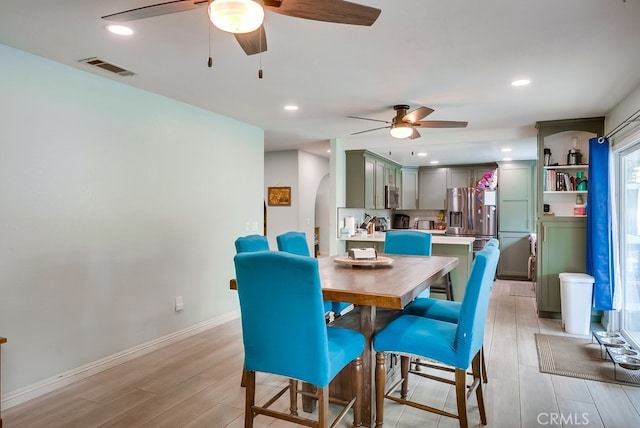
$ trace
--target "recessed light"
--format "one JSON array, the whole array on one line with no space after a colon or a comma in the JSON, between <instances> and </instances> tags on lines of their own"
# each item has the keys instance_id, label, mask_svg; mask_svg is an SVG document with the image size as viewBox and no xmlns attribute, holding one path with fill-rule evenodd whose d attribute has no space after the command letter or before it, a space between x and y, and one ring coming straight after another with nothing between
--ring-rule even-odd
<instances>
[{"instance_id":1,"label":"recessed light","mask_svg":"<svg viewBox=\"0 0 640 428\"><path fill-rule=\"evenodd\" d=\"M439 164L439 161L437 160L433 160L429 162L432 164Z\"/></svg>"},{"instance_id":2,"label":"recessed light","mask_svg":"<svg viewBox=\"0 0 640 428\"><path fill-rule=\"evenodd\" d=\"M428 156L427 155L427 153L425 152L420 152L416 155L422 157Z\"/></svg>"},{"instance_id":3,"label":"recessed light","mask_svg":"<svg viewBox=\"0 0 640 428\"><path fill-rule=\"evenodd\" d=\"M503 148L500 150L503 152L511 152L512 150L511 148L507 147Z\"/></svg>"},{"instance_id":4,"label":"recessed light","mask_svg":"<svg viewBox=\"0 0 640 428\"><path fill-rule=\"evenodd\" d=\"M128 36L133 34L133 30L130 28L122 25L110 24L106 26L106 28L109 32L119 35Z\"/></svg>"},{"instance_id":5,"label":"recessed light","mask_svg":"<svg viewBox=\"0 0 640 428\"><path fill-rule=\"evenodd\" d=\"M511 85L514 86L525 86L530 84L532 82L528 79L518 79L520 80L515 80L511 82Z\"/></svg>"},{"instance_id":6,"label":"recessed light","mask_svg":"<svg viewBox=\"0 0 640 428\"><path fill-rule=\"evenodd\" d=\"M503 161L510 162L508 161L512 161L512 158L508 157L504 158L503 157Z\"/></svg>"},{"instance_id":7,"label":"recessed light","mask_svg":"<svg viewBox=\"0 0 640 428\"><path fill-rule=\"evenodd\" d=\"M327 153L331 153L331 150L329 149L328 148Z\"/></svg>"},{"instance_id":8,"label":"recessed light","mask_svg":"<svg viewBox=\"0 0 640 428\"><path fill-rule=\"evenodd\" d=\"M294 111L298 110L298 106L296 105L286 105L284 108L285 110L290 111Z\"/></svg>"}]
</instances>

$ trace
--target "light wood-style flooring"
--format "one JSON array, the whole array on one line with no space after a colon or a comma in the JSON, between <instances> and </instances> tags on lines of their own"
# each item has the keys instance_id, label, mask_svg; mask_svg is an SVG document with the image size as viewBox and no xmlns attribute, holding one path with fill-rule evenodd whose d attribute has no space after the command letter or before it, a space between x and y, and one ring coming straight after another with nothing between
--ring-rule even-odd
<instances>
[{"instance_id":1,"label":"light wood-style flooring","mask_svg":"<svg viewBox=\"0 0 640 428\"><path fill-rule=\"evenodd\" d=\"M234 320L25 403L3 411L4 428L109 427L179 427L238 428L243 426L244 389L239 386L242 363L242 340L239 320ZM563 335L559 320L538 319L535 308L535 298L526 296L532 287L533 283L497 280L493 287L486 327L485 351L488 365L489 383L484 387L489 427L565 427L569 426L623 428L640 426L640 387L623 386L539 373L534 332ZM420 411L388 401L385 408L385 426L401 428L458 427L456 420ZM411 377L410 395L455 412L455 394L452 387L441 383ZM258 390L264 396L283 383L283 379L273 376L258 376ZM279 428L293 425L261 416L256 419L256 427ZM481 426L473 398L470 407L470 422L472 426ZM286 399L282 398L275 405L283 409L287 407ZM339 426L348 428L351 415Z\"/></svg>"}]
</instances>

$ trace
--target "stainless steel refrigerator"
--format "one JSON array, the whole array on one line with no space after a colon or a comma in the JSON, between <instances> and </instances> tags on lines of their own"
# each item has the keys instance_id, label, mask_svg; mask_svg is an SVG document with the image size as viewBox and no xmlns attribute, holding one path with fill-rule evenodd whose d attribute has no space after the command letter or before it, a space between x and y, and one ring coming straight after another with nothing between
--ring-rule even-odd
<instances>
[{"instance_id":1,"label":"stainless steel refrigerator","mask_svg":"<svg viewBox=\"0 0 640 428\"><path fill-rule=\"evenodd\" d=\"M488 240L497 237L497 190L479 190L472 187L470 188L451 188L447 189L447 227L445 235L452 236L472 236L476 238L474 245L474 252L482 249Z\"/></svg>"}]
</instances>

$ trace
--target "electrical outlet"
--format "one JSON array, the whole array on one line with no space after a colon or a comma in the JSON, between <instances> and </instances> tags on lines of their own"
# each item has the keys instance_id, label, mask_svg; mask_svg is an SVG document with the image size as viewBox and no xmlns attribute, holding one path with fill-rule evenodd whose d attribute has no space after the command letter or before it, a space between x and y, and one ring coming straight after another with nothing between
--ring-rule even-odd
<instances>
[{"instance_id":1,"label":"electrical outlet","mask_svg":"<svg viewBox=\"0 0 640 428\"><path fill-rule=\"evenodd\" d=\"M176 296L175 301L175 312L182 311L184 307L183 297L181 296Z\"/></svg>"}]
</instances>

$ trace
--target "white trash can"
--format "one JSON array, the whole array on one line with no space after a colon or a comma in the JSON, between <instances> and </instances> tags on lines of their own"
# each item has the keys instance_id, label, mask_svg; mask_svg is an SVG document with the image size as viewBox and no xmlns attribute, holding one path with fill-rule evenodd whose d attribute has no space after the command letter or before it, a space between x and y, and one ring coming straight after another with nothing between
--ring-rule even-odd
<instances>
[{"instance_id":1,"label":"white trash can","mask_svg":"<svg viewBox=\"0 0 640 428\"><path fill-rule=\"evenodd\" d=\"M592 300L594 277L583 273L559 273L561 298L562 325L566 333L581 335L589 335L591 328L591 316Z\"/></svg>"}]
</instances>

